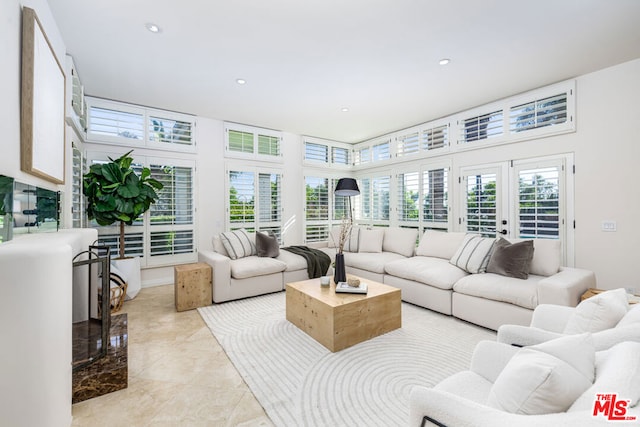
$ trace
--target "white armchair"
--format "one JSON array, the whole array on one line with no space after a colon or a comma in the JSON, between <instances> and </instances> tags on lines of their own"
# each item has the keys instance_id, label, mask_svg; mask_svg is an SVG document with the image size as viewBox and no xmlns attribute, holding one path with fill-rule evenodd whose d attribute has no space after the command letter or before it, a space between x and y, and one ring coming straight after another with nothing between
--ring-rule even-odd
<instances>
[{"instance_id":1,"label":"white armchair","mask_svg":"<svg viewBox=\"0 0 640 427\"><path fill-rule=\"evenodd\" d=\"M567 335L567 325L576 318L576 310L584 310L584 305L591 302L585 299L578 307L570 307L548 304L541 304L534 310L530 326L512 325L502 325L497 331L497 342L519 346L528 346L537 344ZM618 309L618 316L622 315L622 320L615 317L608 319L609 327L600 331L591 330L596 351L605 350L623 341L631 341L640 342L640 304L628 306L624 309ZM607 316L611 316L617 310L608 310ZM603 327L608 325L604 322L599 322L598 326ZM622 291L609 291L613 293L622 294ZM592 310L589 315L598 316ZM603 309L608 308L603 305Z\"/></svg>"},{"instance_id":2,"label":"white armchair","mask_svg":"<svg viewBox=\"0 0 640 427\"><path fill-rule=\"evenodd\" d=\"M497 426L586 426L607 424L603 413L593 416L595 399L599 393L618 393L618 398L630 400L626 415L640 418L640 408L637 404L640 397L640 343L624 342L609 350L595 353L594 365L595 377L594 383L574 401L566 412L551 413L542 415L525 415L507 412L488 405L494 384L511 359L522 349L504 344L490 341L482 341L477 346L472 357L470 369L453 375L447 378L432 388L417 386L412 389L410 396L410 426L468 427Z\"/></svg>"}]
</instances>

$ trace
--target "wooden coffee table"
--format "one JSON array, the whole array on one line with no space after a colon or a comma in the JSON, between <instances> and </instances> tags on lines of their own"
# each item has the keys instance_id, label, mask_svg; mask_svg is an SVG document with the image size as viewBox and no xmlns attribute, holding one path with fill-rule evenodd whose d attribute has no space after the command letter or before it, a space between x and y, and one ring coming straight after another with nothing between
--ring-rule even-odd
<instances>
[{"instance_id":1,"label":"wooden coffee table","mask_svg":"<svg viewBox=\"0 0 640 427\"><path fill-rule=\"evenodd\" d=\"M320 286L320 278L286 284L286 319L319 342L333 353L401 327L401 290L396 288L369 280L359 279L368 285L368 294L354 294L336 293L333 281L330 286Z\"/></svg>"}]
</instances>

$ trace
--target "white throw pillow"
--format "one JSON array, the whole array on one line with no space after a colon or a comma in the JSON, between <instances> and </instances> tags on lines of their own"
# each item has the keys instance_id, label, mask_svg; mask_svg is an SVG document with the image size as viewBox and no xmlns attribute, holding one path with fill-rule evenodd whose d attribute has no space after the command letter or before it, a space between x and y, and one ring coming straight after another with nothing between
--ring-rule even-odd
<instances>
[{"instance_id":1,"label":"white throw pillow","mask_svg":"<svg viewBox=\"0 0 640 427\"><path fill-rule=\"evenodd\" d=\"M228 254L230 259L237 259L257 254L257 250L254 242L244 228L243 229L233 231L225 232L220 234L221 241Z\"/></svg>"},{"instance_id":2,"label":"white throw pillow","mask_svg":"<svg viewBox=\"0 0 640 427\"><path fill-rule=\"evenodd\" d=\"M358 252L359 242L359 227L353 226L350 233L350 237L346 241L343 250L347 252ZM341 226L334 226L330 231L330 235L328 241L328 248L337 248L339 244L339 240L341 228Z\"/></svg>"},{"instance_id":3,"label":"white throw pillow","mask_svg":"<svg viewBox=\"0 0 640 427\"><path fill-rule=\"evenodd\" d=\"M426 230L421 239L418 247L416 250L416 255L421 256L436 257L446 259L451 259L459 247L465 236L465 233L459 232L445 232L430 230Z\"/></svg>"},{"instance_id":4,"label":"white throw pillow","mask_svg":"<svg viewBox=\"0 0 640 427\"><path fill-rule=\"evenodd\" d=\"M450 263L472 274L485 273L495 241L493 238L486 238L476 234L467 234L459 248L450 260Z\"/></svg>"},{"instance_id":5,"label":"white throw pillow","mask_svg":"<svg viewBox=\"0 0 640 427\"><path fill-rule=\"evenodd\" d=\"M587 332L592 333L615 327L628 311L628 302L625 289L620 288L614 290L606 291L580 302L569 318L564 330L564 334L577 334Z\"/></svg>"},{"instance_id":6,"label":"white throw pillow","mask_svg":"<svg viewBox=\"0 0 640 427\"><path fill-rule=\"evenodd\" d=\"M634 304L617 324L616 327L622 327L632 325L636 325L640 327L640 304Z\"/></svg>"},{"instance_id":7,"label":"white throw pillow","mask_svg":"<svg viewBox=\"0 0 640 427\"><path fill-rule=\"evenodd\" d=\"M521 349L507 364L491 388L487 404L492 407L512 413L531 415L564 412L593 384L594 375L595 353L591 333L564 337Z\"/></svg>"},{"instance_id":8,"label":"white throw pillow","mask_svg":"<svg viewBox=\"0 0 640 427\"><path fill-rule=\"evenodd\" d=\"M382 251L387 252L392 252L408 257L413 256L416 248L416 243L418 235L418 230L415 229L395 227L385 228Z\"/></svg>"},{"instance_id":9,"label":"white throw pillow","mask_svg":"<svg viewBox=\"0 0 640 427\"><path fill-rule=\"evenodd\" d=\"M222 242L220 235L214 235L213 239L212 237L212 242L214 251L218 253L227 257L229 257L229 256Z\"/></svg>"},{"instance_id":10,"label":"white throw pillow","mask_svg":"<svg viewBox=\"0 0 640 427\"><path fill-rule=\"evenodd\" d=\"M628 407L635 407L640 399L640 369L638 365L640 358L640 343L628 341L619 343L607 350L597 352L595 365L596 377L593 385L574 402L568 412L589 410L593 411L594 403L597 398L597 394L616 392L619 400L629 400Z\"/></svg>"},{"instance_id":11,"label":"white throw pillow","mask_svg":"<svg viewBox=\"0 0 640 427\"><path fill-rule=\"evenodd\" d=\"M384 235L384 228L375 228L371 229L360 229L360 238L358 252L363 252L378 253L382 252L382 247Z\"/></svg>"}]
</instances>

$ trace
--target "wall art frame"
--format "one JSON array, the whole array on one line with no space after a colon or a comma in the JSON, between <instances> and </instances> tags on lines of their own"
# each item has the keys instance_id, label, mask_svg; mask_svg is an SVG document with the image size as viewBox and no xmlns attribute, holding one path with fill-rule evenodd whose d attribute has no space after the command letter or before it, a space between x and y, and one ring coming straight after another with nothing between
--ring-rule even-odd
<instances>
[{"instance_id":1,"label":"wall art frame","mask_svg":"<svg viewBox=\"0 0 640 427\"><path fill-rule=\"evenodd\" d=\"M23 7L22 14L21 133L21 169L25 172L57 184L63 184L65 175L65 85L66 79L64 70L59 61L35 11L27 7Z\"/></svg>"}]
</instances>

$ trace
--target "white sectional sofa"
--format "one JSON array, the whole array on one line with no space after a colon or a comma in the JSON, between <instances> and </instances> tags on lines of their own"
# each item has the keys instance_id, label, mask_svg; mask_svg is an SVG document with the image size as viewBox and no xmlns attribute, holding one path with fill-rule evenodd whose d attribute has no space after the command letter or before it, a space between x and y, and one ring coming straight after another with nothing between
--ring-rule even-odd
<instances>
[{"instance_id":1,"label":"white sectional sofa","mask_svg":"<svg viewBox=\"0 0 640 427\"><path fill-rule=\"evenodd\" d=\"M199 251L198 260L207 263L213 267L212 288L213 302L217 303L279 291L283 290L286 283L308 279L307 264L304 258L284 250L275 258L265 257L259 257L255 255L234 259L230 258L218 235L213 238L213 251Z\"/></svg>"},{"instance_id":2,"label":"white sectional sofa","mask_svg":"<svg viewBox=\"0 0 640 427\"><path fill-rule=\"evenodd\" d=\"M426 231L417 246L418 230L395 227L366 229L355 227L344 252L347 273L400 288L405 301L495 330L503 324L529 325L534 309L540 304L553 304L576 307L580 297L587 289L596 287L594 272L560 266L560 241L548 239L533 239L533 255L529 265L529 274L526 280L493 273L471 274L450 261L465 242L466 233ZM213 240L214 251L200 251L199 260L213 266L213 299L216 303L283 290L286 283L309 279L305 258L283 250L274 258L251 256L231 260L217 235ZM335 238L330 238L326 246L319 248L333 260L336 252ZM335 228L331 234L339 232Z\"/></svg>"}]
</instances>

